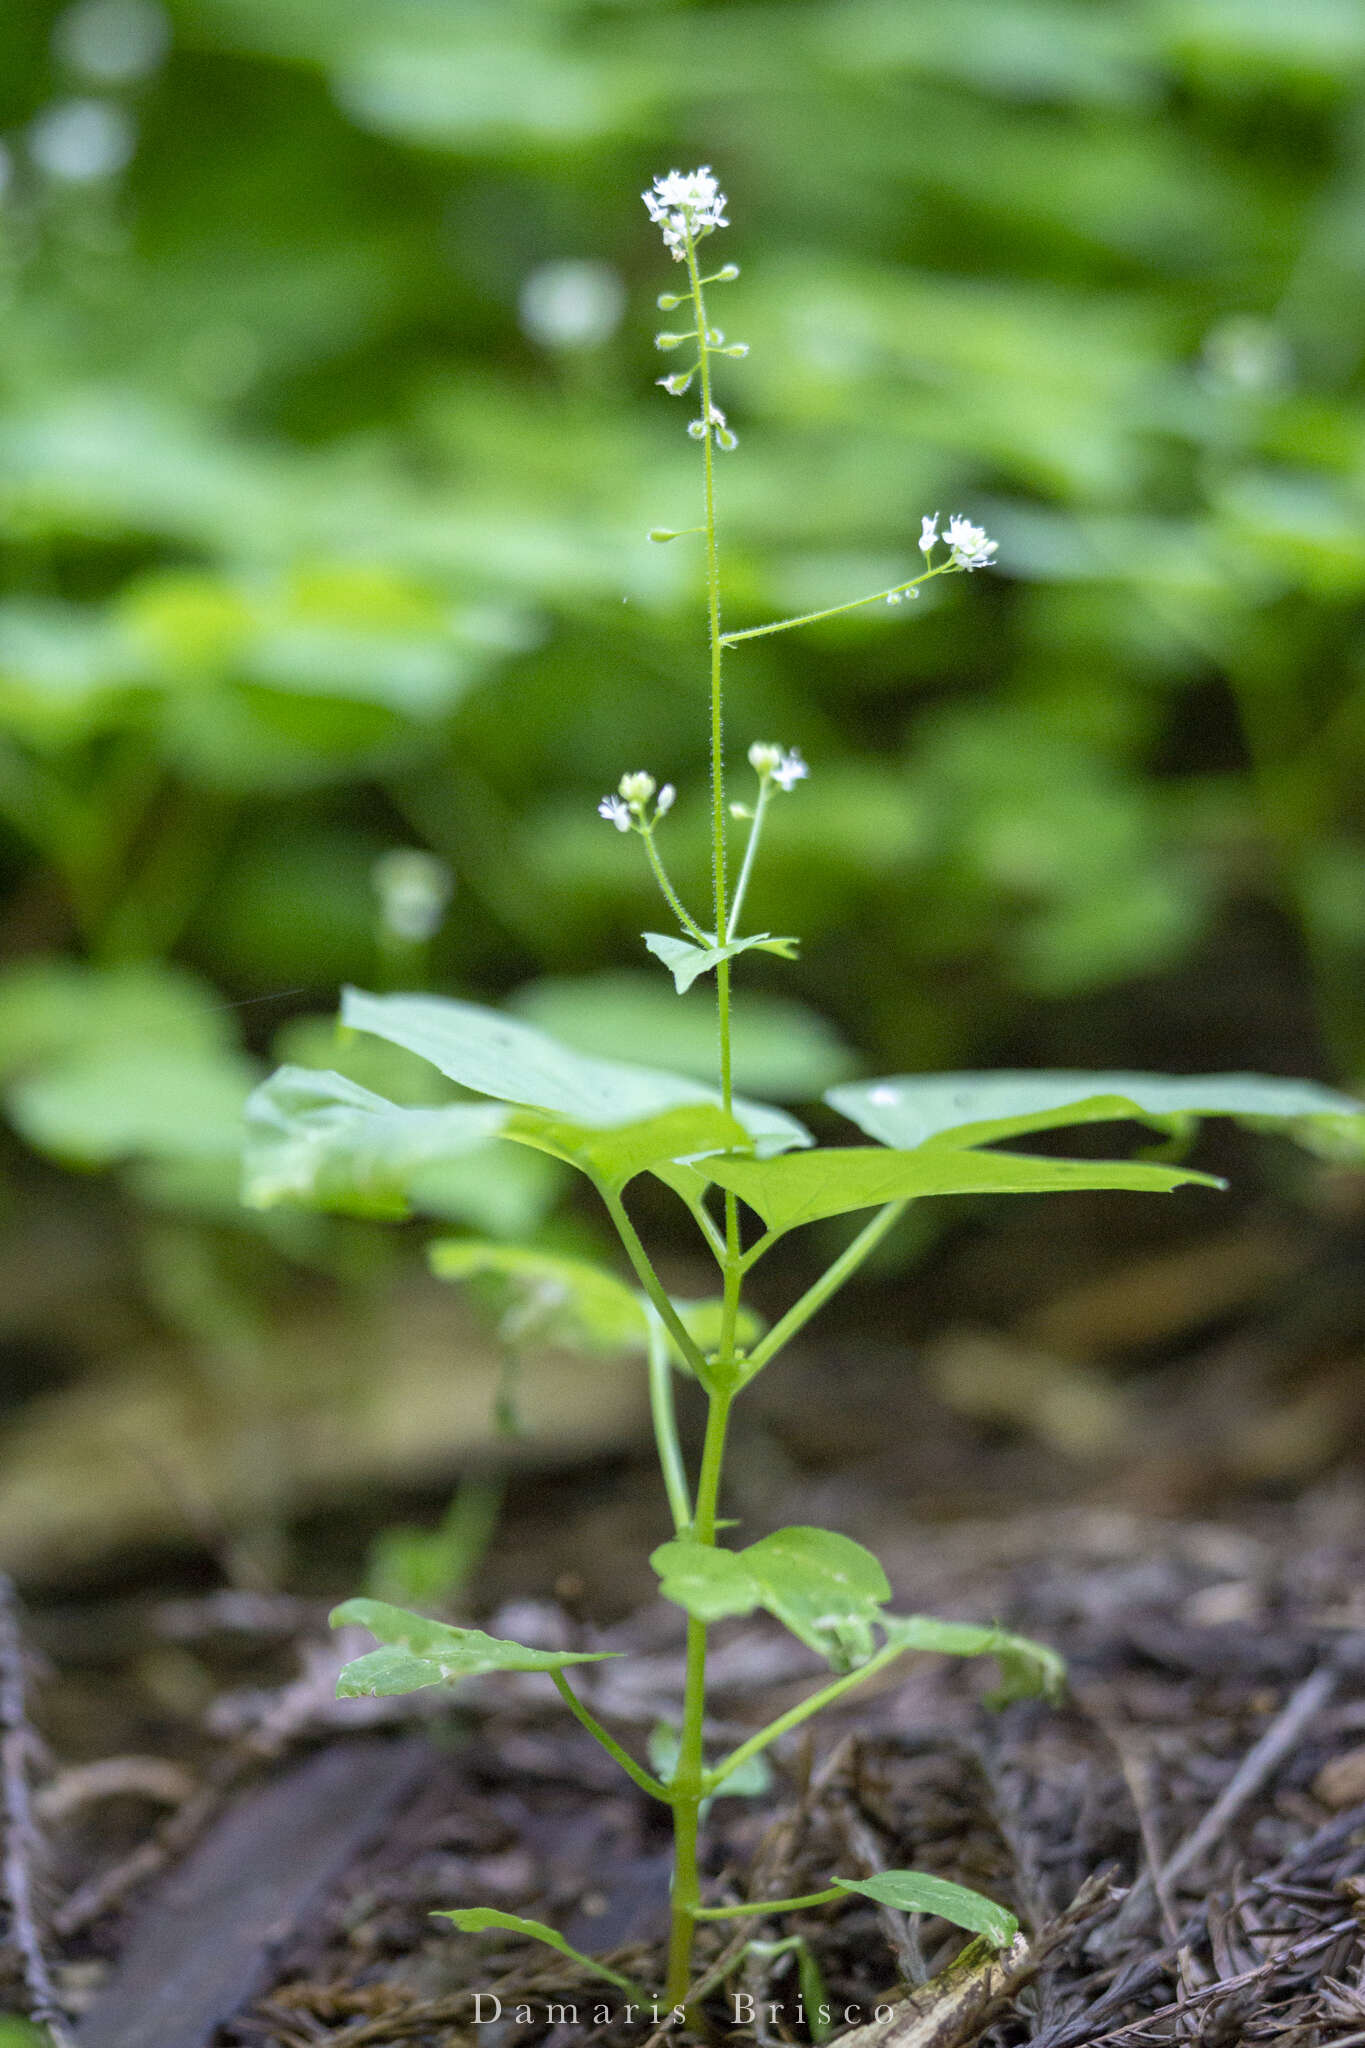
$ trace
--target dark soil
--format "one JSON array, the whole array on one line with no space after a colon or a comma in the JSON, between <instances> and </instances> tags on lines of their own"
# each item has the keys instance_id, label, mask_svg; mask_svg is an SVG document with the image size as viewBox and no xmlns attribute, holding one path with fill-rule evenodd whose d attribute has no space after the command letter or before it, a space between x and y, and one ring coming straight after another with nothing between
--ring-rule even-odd
<instances>
[{"instance_id":1,"label":"dark soil","mask_svg":"<svg viewBox=\"0 0 1365 2048\"><path fill-rule=\"evenodd\" d=\"M1221 1238L1066 1253L1005 1230L940 1260L915 1345L895 1331L895 1280L846 1337L760 1385L737 1447L729 1506L751 1536L787 1521L831 1522L878 1551L904 1610L999 1622L1055 1644L1071 1665L1066 1702L987 1707L988 1671L922 1658L782 1750L767 1798L719 1800L710 1820L709 1878L717 1901L795 1895L883 1867L908 1865L973 1885L1014 1908L1030 1946L995 1971L995 2005L920 2024L904 1994L949 1965L965 1939L942 1922L908 1920L859 1900L746 1927L747 1934L804 1935L826 1986L835 2034L896 2004L889 2042L1094 2043L1365 2043L1365 1502L1358 1481L1365 1305L1353 1184L1307 1222L1246 1211ZM32 1866L36 1931L82 2048L383 2048L383 2044L648 2043L654 2023L556 1956L503 1935L457 1936L432 1911L483 1904L552 1921L577 1946L651 1979L666 1918L667 1844L660 1816L569 1721L543 1677L480 1681L457 1699L335 1704L325 1598L126 1591L23 1614L28 1718L46 1746L11 1741L36 1798L32 1827L8 1842ZM637 1754L680 1693L681 1617L649 1598L648 1550L664 1534L650 1474L620 1462L519 1484L474 1605L493 1633L632 1652L583 1683L589 1704ZM774 1627L717 1629L711 1698L718 1746L790 1704L820 1677L808 1652ZM794 1958L733 1957L705 2003L715 2034L746 2042L805 2041ZM327 1595L352 1590L354 1531L318 1527L306 1581ZM0 2004L29 2010L32 1981L14 1944L0 1951ZM977 1312L969 1326L948 1321L953 1258L971 1258ZM699 1969L721 1961L728 1937L713 1926L699 1943ZM319 1856L321 1810L336 1822L336 1860ZM234 1942L236 1983L207 1982Z\"/></svg>"}]
</instances>

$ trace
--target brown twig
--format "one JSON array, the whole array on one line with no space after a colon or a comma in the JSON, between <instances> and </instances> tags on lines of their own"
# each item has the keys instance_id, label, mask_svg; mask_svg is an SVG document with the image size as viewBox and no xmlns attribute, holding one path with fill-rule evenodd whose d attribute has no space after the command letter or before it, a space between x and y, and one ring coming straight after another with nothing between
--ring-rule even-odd
<instances>
[{"instance_id":1,"label":"brown twig","mask_svg":"<svg viewBox=\"0 0 1365 2048\"><path fill-rule=\"evenodd\" d=\"M42 1846L33 1816L27 1769L34 1742L26 1711L24 1657L15 1591L9 1578L0 1573L0 1797L3 1801L3 1883L10 1910L10 1938L20 1957L30 2016L48 2031L55 2048L71 2048L71 2038L51 1978L41 1938L33 1895L32 1872Z\"/></svg>"}]
</instances>

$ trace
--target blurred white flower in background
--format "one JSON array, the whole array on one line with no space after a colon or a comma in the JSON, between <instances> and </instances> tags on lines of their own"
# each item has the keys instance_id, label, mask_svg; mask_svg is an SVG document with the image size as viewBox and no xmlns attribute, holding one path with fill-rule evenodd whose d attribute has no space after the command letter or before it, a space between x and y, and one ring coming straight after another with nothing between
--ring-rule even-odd
<instances>
[{"instance_id":1,"label":"blurred white flower in background","mask_svg":"<svg viewBox=\"0 0 1365 2048\"><path fill-rule=\"evenodd\" d=\"M531 341L552 349L585 349L602 345L617 331L626 306L626 288L617 270L606 262L565 260L547 263L532 271L523 282L519 297L520 325Z\"/></svg>"}]
</instances>

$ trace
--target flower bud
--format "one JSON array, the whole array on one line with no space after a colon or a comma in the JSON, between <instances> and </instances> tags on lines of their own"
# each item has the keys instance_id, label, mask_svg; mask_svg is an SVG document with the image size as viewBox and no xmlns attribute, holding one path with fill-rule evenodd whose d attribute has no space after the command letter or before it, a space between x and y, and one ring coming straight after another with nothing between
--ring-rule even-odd
<instances>
[{"instance_id":1,"label":"flower bud","mask_svg":"<svg viewBox=\"0 0 1365 2048\"><path fill-rule=\"evenodd\" d=\"M633 809L644 806L654 794L657 785L654 778L644 770L623 775L618 786L619 796Z\"/></svg>"}]
</instances>

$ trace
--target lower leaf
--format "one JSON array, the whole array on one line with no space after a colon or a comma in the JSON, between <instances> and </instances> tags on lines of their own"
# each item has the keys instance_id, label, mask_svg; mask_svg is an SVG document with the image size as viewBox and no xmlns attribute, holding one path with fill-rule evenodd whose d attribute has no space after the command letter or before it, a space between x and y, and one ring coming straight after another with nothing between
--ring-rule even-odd
<instances>
[{"instance_id":1,"label":"lower leaf","mask_svg":"<svg viewBox=\"0 0 1365 2048\"><path fill-rule=\"evenodd\" d=\"M492 1930L508 1931L539 1942L570 1958L587 1971L635 1997L647 1997L648 1993L634 1981L577 1950L557 1931L545 1923L491 1908L441 1909L432 1916L449 1919L461 1932L476 1933Z\"/></svg>"}]
</instances>

